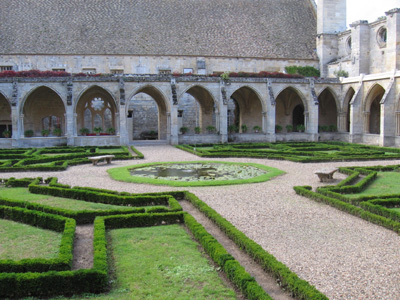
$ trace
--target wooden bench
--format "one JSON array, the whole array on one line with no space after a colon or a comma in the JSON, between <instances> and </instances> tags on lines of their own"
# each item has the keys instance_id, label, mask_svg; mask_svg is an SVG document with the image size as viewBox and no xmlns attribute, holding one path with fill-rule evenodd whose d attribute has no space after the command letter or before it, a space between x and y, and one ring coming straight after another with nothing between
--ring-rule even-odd
<instances>
[{"instance_id":1,"label":"wooden bench","mask_svg":"<svg viewBox=\"0 0 400 300\"><path fill-rule=\"evenodd\" d=\"M328 182L332 180L333 180L333 174L339 169L335 168L332 168L334 169L327 169L316 171L315 173L319 178L321 183L322 182Z\"/></svg>"},{"instance_id":2,"label":"wooden bench","mask_svg":"<svg viewBox=\"0 0 400 300\"><path fill-rule=\"evenodd\" d=\"M93 165L98 165L96 164L100 161L106 161L108 165L109 164L110 164L113 158L115 158L115 155L104 155L100 156L88 157L89 160L91 160Z\"/></svg>"}]
</instances>

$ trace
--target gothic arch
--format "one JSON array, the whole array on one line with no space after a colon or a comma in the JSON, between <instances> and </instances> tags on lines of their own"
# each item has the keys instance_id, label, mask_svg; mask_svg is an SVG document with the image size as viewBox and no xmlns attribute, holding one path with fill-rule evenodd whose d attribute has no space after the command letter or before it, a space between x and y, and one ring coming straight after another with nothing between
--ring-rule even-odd
<instances>
[{"instance_id":1,"label":"gothic arch","mask_svg":"<svg viewBox=\"0 0 400 300\"><path fill-rule=\"evenodd\" d=\"M128 116L128 120L131 119L131 124L129 124L132 128L132 134L131 132L132 139L152 138L167 139L168 125L168 113L170 113L170 106L164 93L152 84L145 84L135 89L129 98L129 102L126 106L126 112ZM148 134L152 131L152 135Z\"/></svg>"},{"instance_id":2,"label":"gothic arch","mask_svg":"<svg viewBox=\"0 0 400 300\"><path fill-rule=\"evenodd\" d=\"M23 116L23 131L29 130L33 131L34 136L42 136L42 130L46 129L50 131L50 135L54 129L61 129L61 133L65 133L65 115L66 111L65 104L60 95L53 89L47 86L40 86L33 89L26 95L21 103L20 111Z\"/></svg>"},{"instance_id":3,"label":"gothic arch","mask_svg":"<svg viewBox=\"0 0 400 300\"><path fill-rule=\"evenodd\" d=\"M198 127L203 133L207 132L207 127L217 127L217 115L219 112L219 102L215 100L214 95L205 87L201 85L195 84L186 88L180 95L178 99L178 121L180 126L187 127L191 130L190 127ZM185 96L185 94L190 96Z\"/></svg>"},{"instance_id":4,"label":"gothic arch","mask_svg":"<svg viewBox=\"0 0 400 300\"><path fill-rule=\"evenodd\" d=\"M318 107L318 126L321 131L330 131L334 128L338 129L337 128L338 120L338 113L340 106L338 101L333 92L330 88L326 88L319 94L318 99L319 104Z\"/></svg>"},{"instance_id":5,"label":"gothic arch","mask_svg":"<svg viewBox=\"0 0 400 300\"><path fill-rule=\"evenodd\" d=\"M230 123L238 124L239 130L242 133L242 125L246 125L249 130L256 126L262 127L262 120L263 114L266 110L265 108L265 104L262 100L262 98L258 92L258 91L251 87L246 85L237 89L231 94L230 99L233 99L237 104L236 111L238 112L234 115L239 115L239 120L234 120Z\"/></svg>"},{"instance_id":6,"label":"gothic arch","mask_svg":"<svg viewBox=\"0 0 400 300\"><path fill-rule=\"evenodd\" d=\"M3 138L3 132L6 130L12 132L12 120L11 105L10 103L3 93L0 90L0 138Z\"/></svg>"},{"instance_id":7,"label":"gothic arch","mask_svg":"<svg viewBox=\"0 0 400 300\"><path fill-rule=\"evenodd\" d=\"M380 103L384 94L385 94L385 90L382 86L378 84L374 84L370 89L365 99L363 107L364 109L364 131L368 133L375 134L380 134L380 123L381 105Z\"/></svg>"},{"instance_id":8,"label":"gothic arch","mask_svg":"<svg viewBox=\"0 0 400 300\"><path fill-rule=\"evenodd\" d=\"M115 99L111 93L104 88L97 85L94 85L82 91L75 105L76 120L78 133L83 128L89 129L89 132L93 133L95 128L101 128L101 132L106 132L111 128L115 129L119 123L117 119L118 109Z\"/></svg>"},{"instance_id":9,"label":"gothic arch","mask_svg":"<svg viewBox=\"0 0 400 300\"><path fill-rule=\"evenodd\" d=\"M65 109L66 104L61 94L55 89L54 88L47 85L42 85L35 87L28 91L24 96L21 101L19 106L20 110L20 113L23 113L23 108L27 99L34 93L39 89L44 88L46 88L50 90L56 94L61 100Z\"/></svg>"},{"instance_id":10,"label":"gothic arch","mask_svg":"<svg viewBox=\"0 0 400 300\"><path fill-rule=\"evenodd\" d=\"M344 128L342 128L345 132L349 132L351 124L350 125L351 120L350 115L350 110L351 102L355 94L355 91L351 86L346 93L345 96L341 110L345 117L345 121Z\"/></svg>"},{"instance_id":11,"label":"gothic arch","mask_svg":"<svg viewBox=\"0 0 400 300\"><path fill-rule=\"evenodd\" d=\"M306 126L307 103L302 99L304 99L299 91L293 87L289 86L281 90L277 95L276 99L275 124L281 126L285 129L288 126L292 126L292 130L296 130L296 125L302 125ZM299 115L302 111L303 116Z\"/></svg>"}]
</instances>

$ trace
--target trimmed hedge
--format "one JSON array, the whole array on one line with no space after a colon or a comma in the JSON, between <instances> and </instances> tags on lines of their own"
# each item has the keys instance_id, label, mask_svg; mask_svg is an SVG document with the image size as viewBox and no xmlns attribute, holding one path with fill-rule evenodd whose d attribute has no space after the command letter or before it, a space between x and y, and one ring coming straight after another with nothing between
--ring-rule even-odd
<instances>
[{"instance_id":1,"label":"trimmed hedge","mask_svg":"<svg viewBox=\"0 0 400 300\"><path fill-rule=\"evenodd\" d=\"M191 215L185 214L184 219L185 223L188 228L203 247L212 260L223 269L227 276L238 289L250 300L273 300L262 288L245 270L226 250L218 241L205 230L203 226L196 221Z\"/></svg>"},{"instance_id":2,"label":"trimmed hedge","mask_svg":"<svg viewBox=\"0 0 400 300\"><path fill-rule=\"evenodd\" d=\"M132 146L129 148L126 146L105 146L97 147L89 146L87 147L58 147L50 148L14 149L14 151L7 149L0 149L0 159L8 159L8 160L0 164L0 172L33 171L62 171L73 165L88 164L92 162L88 160L88 156L92 156L97 153L104 155L107 154L114 154L116 160L139 159L143 159L144 157L142 153L137 150ZM111 151L107 152L106 149L114 149L119 147L120 152ZM50 156L45 154L59 154ZM132 156L131 152L137 155Z\"/></svg>"},{"instance_id":3,"label":"trimmed hedge","mask_svg":"<svg viewBox=\"0 0 400 300\"><path fill-rule=\"evenodd\" d=\"M307 281L301 279L286 266L280 262L272 255L267 252L259 245L245 235L215 211L193 194L189 192L185 192L186 198L189 201L202 212L211 220L240 248L250 255L255 261L261 265L264 270L272 275L281 282L282 287L289 290L297 299L317 300L328 299L325 295L318 291L315 287L310 285Z\"/></svg>"},{"instance_id":4,"label":"trimmed hedge","mask_svg":"<svg viewBox=\"0 0 400 300\"><path fill-rule=\"evenodd\" d=\"M310 162L337 161L362 160L369 160L400 159L400 149L396 148L386 148L374 146L359 145L341 142L283 142L281 143L252 143L230 144L203 144L177 145L176 148L192 153L201 157L211 157L215 158L222 157L241 157L262 158L282 160L286 160L305 163ZM332 153L331 151L338 151Z\"/></svg>"}]
</instances>

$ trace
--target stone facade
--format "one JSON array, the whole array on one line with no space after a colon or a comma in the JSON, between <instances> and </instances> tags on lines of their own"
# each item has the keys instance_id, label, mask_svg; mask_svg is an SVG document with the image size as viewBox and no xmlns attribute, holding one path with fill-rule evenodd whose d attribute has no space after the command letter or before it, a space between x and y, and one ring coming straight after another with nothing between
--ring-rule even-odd
<instances>
[{"instance_id":1,"label":"stone facade","mask_svg":"<svg viewBox=\"0 0 400 300\"><path fill-rule=\"evenodd\" d=\"M56 78L0 78L0 131L12 130L12 137L0 139L0 147L32 147L66 145L125 145L141 138L144 131L156 131L158 139L171 144L212 142L299 141L336 140L388 146L400 146L400 78L399 67L400 9L392 9L382 18L370 24L364 21L356 21L346 30L346 0L321 0L317 9L313 0L262 0L218 1L173 0L108 1L99 7L96 0L80 1L42 0L36 2L7 0L0 3L0 14L4 23L0 35L0 66L2 70L64 70L71 73L103 73L98 76L75 76ZM218 72L239 72L282 71L289 65L320 67L322 79L245 78L241 77L224 79L212 74ZM229 125L236 125L240 132L228 132ZM344 71L348 72L349 78L335 78ZM43 128L51 131L50 136L42 136ZM181 135L181 127L187 127L190 131ZM33 137L27 137L27 130L33 131ZM55 129L61 130L61 137L55 134ZM84 134L84 128L89 130L90 136ZM102 135L94 135L99 127Z\"/></svg>"}]
</instances>

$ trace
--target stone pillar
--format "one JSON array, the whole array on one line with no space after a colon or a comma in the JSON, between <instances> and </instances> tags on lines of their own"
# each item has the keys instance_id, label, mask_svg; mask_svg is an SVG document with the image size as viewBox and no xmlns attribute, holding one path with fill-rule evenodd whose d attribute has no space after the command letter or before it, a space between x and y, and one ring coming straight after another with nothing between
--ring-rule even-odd
<instances>
[{"instance_id":1,"label":"stone pillar","mask_svg":"<svg viewBox=\"0 0 400 300\"><path fill-rule=\"evenodd\" d=\"M395 135L398 136L400 135L400 111L396 111L396 131Z\"/></svg>"},{"instance_id":2,"label":"stone pillar","mask_svg":"<svg viewBox=\"0 0 400 300\"><path fill-rule=\"evenodd\" d=\"M65 120L65 133L64 133L67 138L67 145L70 146L75 146L74 139L77 135L77 131L76 126L77 115L73 111L73 106L71 105L67 105L66 107Z\"/></svg>"},{"instance_id":3,"label":"stone pillar","mask_svg":"<svg viewBox=\"0 0 400 300\"><path fill-rule=\"evenodd\" d=\"M173 145L177 145L179 142L178 136L179 132L178 111L178 105L172 105L170 119L170 137L170 144Z\"/></svg>"},{"instance_id":4,"label":"stone pillar","mask_svg":"<svg viewBox=\"0 0 400 300\"><path fill-rule=\"evenodd\" d=\"M368 134L369 132L370 114L370 112L369 111L365 111L363 114L363 132L364 134Z\"/></svg>"},{"instance_id":5,"label":"stone pillar","mask_svg":"<svg viewBox=\"0 0 400 300\"><path fill-rule=\"evenodd\" d=\"M22 113L19 117L18 131L20 135L19 136L20 138L24 138L25 137L24 134L24 116Z\"/></svg>"},{"instance_id":6,"label":"stone pillar","mask_svg":"<svg viewBox=\"0 0 400 300\"><path fill-rule=\"evenodd\" d=\"M128 145L129 143L129 138L127 122L127 116L125 112L125 105L121 105L120 108L120 113L116 113L116 119L119 119L119 122L116 122L117 126L116 131L117 136L119 133L120 137L120 144L123 145Z\"/></svg>"},{"instance_id":7,"label":"stone pillar","mask_svg":"<svg viewBox=\"0 0 400 300\"><path fill-rule=\"evenodd\" d=\"M228 106L222 103L221 108L219 115L219 124L220 142L222 143L226 143L228 140Z\"/></svg>"},{"instance_id":8,"label":"stone pillar","mask_svg":"<svg viewBox=\"0 0 400 300\"><path fill-rule=\"evenodd\" d=\"M351 28L352 47L351 56L353 66L354 74L349 75L356 75L362 73L369 74L369 67L370 53L369 55L370 47L370 28L368 22L363 20L352 23L350 26Z\"/></svg>"},{"instance_id":9,"label":"stone pillar","mask_svg":"<svg viewBox=\"0 0 400 300\"><path fill-rule=\"evenodd\" d=\"M167 138L167 143L171 144L171 123L172 125L171 117L171 113L169 112L166 113L167 121L167 135L166 140Z\"/></svg>"},{"instance_id":10,"label":"stone pillar","mask_svg":"<svg viewBox=\"0 0 400 300\"><path fill-rule=\"evenodd\" d=\"M19 110L17 106L11 106L12 127L12 146L15 147L19 147L20 145L19 140L22 135L20 131L20 124Z\"/></svg>"},{"instance_id":11,"label":"stone pillar","mask_svg":"<svg viewBox=\"0 0 400 300\"><path fill-rule=\"evenodd\" d=\"M385 50L386 61L386 65L385 70L400 70L400 8L395 8L387 12L386 11L387 21L387 40Z\"/></svg>"},{"instance_id":12,"label":"stone pillar","mask_svg":"<svg viewBox=\"0 0 400 300\"><path fill-rule=\"evenodd\" d=\"M338 115L338 122L337 120L338 126L338 132L346 132L347 122L347 112L340 112Z\"/></svg>"}]
</instances>

